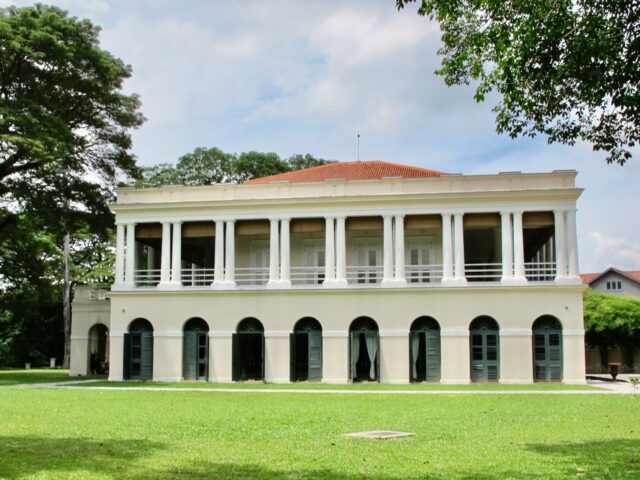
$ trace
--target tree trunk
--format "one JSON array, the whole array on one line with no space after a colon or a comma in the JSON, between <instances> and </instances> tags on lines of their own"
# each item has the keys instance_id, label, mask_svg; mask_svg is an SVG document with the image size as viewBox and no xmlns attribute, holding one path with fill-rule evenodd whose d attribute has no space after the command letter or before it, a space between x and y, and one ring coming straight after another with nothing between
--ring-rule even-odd
<instances>
[{"instance_id":1,"label":"tree trunk","mask_svg":"<svg viewBox=\"0 0 640 480\"><path fill-rule=\"evenodd\" d=\"M67 232L64 237L63 253L64 263L63 299L64 339L65 337L64 355L63 368L68 369L70 365L71 315L71 305L70 301L71 285L69 266L70 246L70 236Z\"/></svg>"}]
</instances>

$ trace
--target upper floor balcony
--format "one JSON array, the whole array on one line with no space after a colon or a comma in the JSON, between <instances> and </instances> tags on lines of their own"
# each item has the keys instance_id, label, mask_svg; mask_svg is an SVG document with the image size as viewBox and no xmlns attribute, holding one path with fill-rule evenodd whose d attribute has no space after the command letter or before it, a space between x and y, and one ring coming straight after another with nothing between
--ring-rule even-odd
<instances>
[{"instance_id":1,"label":"upper floor balcony","mask_svg":"<svg viewBox=\"0 0 640 480\"><path fill-rule=\"evenodd\" d=\"M279 216L267 219L231 219L204 221L126 222L117 225L116 279L113 290L150 289L297 289L381 287L499 286L510 285L579 283L574 209L525 211L505 209L498 212L469 213L413 214L354 215L293 218Z\"/></svg>"}]
</instances>

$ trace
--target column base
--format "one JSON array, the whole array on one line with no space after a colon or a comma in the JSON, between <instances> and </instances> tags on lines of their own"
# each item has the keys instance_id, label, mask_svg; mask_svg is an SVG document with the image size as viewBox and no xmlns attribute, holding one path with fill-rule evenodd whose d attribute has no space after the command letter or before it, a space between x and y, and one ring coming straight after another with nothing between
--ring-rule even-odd
<instances>
[{"instance_id":1,"label":"column base","mask_svg":"<svg viewBox=\"0 0 640 480\"><path fill-rule=\"evenodd\" d=\"M441 283L444 286L463 286L467 285L467 281L466 278L442 278Z\"/></svg>"},{"instance_id":2,"label":"column base","mask_svg":"<svg viewBox=\"0 0 640 480\"><path fill-rule=\"evenodd\" d=\"M582 283L580 278L578 277L559 276L555 277L555 283L559 285L579 285Z\"/></svg>"},{"instance_id":3,"label":"column base","mask_svg":"<svg viewBox=\"0 0 640 480\"><path fill-rule=\"evenodd\" d=\"M161 290L171 290L176 288L178 284L173 284L170 282L160 282L157 286L158 289Z\"/></svg>"},{"instance_id":4,"label":"column base","mask_svg":"<svg viewBox=\"0 0 640 480\"><path fill-rule=\"evenodd\" d=\"M509 385L526 384L534 384L533 379L499 379L499 384Z\"/></svg>"},{"instance_id":5,"label":"column base","mask_svg":"<svg viewBox=\"0 0 640 480\"><path fill-rule=\"evenodd\" d=\"M108 381L123 381L123 376L119 375L111 375L108 377Z\"/></svg>"},{"instance_id":6,"label":"column base","mask_svg":"<svg viewBox=\"0 0 640 480\"><path fill-rule=\"evenodd\" d=\"M210 288L213 290L227 290L231 288L230 284L224 281L213 281L215 282L211 283Z\"/></svg>"},{"instance_id":7,"label":"column base","mask_svg":"<svg viewBox=\"0 0 640 480\"><path fill-rule=\"evenodd\" d=\"M467 378L467 379L462 378L464 379L441 379L440 383L446 385L463 385L470 384L471 380Z\"/></svg>"},{"instance_id":8,"label":"column base","mask_svg":"<svg viewBox=\"0 0 640 480\"><path fill-rule=\"evenodd\" d=\"M269 280L266 285L266 288L269 289L276 289L280 288L281 285L279 280Z\"/></svg>"},{"instance_id":9,"label":"column base","mask_svg":"<svg viewBox=\"0 0 640 480\"><path fill-rule=\"evenodd\" d=\"M383 279L381 283L381 286L386 288L389 287L404 287L408 284L407 283L406 279L393 278L391 279Z\"/></svg>"}]
</instances>

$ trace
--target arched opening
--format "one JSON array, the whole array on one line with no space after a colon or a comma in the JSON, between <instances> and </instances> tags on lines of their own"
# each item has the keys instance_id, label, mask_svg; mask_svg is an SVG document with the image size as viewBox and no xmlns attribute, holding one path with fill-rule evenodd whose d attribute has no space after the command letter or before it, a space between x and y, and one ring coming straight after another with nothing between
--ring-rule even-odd
<instances>
[{"instance_id":1,"label":"arched opening","mask_svg":"<svg viewBox=\"0 0 640 480\"><path fill-rule=\"evenodd\" d=\"M562 326L558 319L550 315L545 315L538 318L534 323L532 328L533 336L534 374L534 380L540 382L558 382L562 380L563 376L562 333Z\"/></svg>"},{"instance_id":2,"label":"arched opening","mask_svg":"<svg viewBox=\"0 0 640 480\"><path fill-rule=\"evenodd\" d=\"M244 318L238 325L237 332L233 334L232 341L232 378L234 381L255 380L264 380L264 354L265 350L264 337L264 328L261 322L255 318Z\"/></svg>"},{"instance_id":3,"label":"arched opening","mask_svg":"<svg viewBox=\"0 0 640 480\"><path fill-rule=\"evenodd\" d=\"M434 319L427 316L417 318L412 324L409 337L410 345L410 359L411 381L416 382L426 381L429 382L435 382L440 381L441 369L440 324Z\"/></svg>"},{"instance_id":4,"label":"arched opening","mask_svg":"<svg viewBox=\"0 0 640 480\"><path fill-rule=\"evenodd\" d=\"M183 331L183 378L186 380L206 380L208 373L209 341L208 337L209 327L207 323L201 318L192 318L185 323Z\"/></svg>"},{"instance_id":5,"label":"arched opening","mask_svg":"<svg viewBox=\"0 0 640 480\"><path fill-rule=\"evenodd\" d=\"M350 327L350 377L352 381L379 381L379 331L377 323L372 319L368 317L360 317L353 321Z\"/></svg>"},{"instance_id":6,"label":"arched opening","mask_svg":"<svg viewBox=\"0 0 640 480\"><path fill-rule=\"evenodd\" d=\"M153 376L153 328L150 322L146 319L138 318L129 325L128 333L124 334L124 370L123 375L125 379L140 380L150 380Z\"/></svg>"},{"instance_id":7,"label":"arched opening","mask_svg":"<svg viewBox=\"0 0 640 480\"><path fill-rule=\"evenodd\" d=\"M320 381L322 378L322 328L319 322L314 318L308 317L304 317L297 322L290 336L290 379L292 382L303 381Z\"/></svg>"},{"instance_id":8,"label":"arched opening","mask_svg":"<svg viewBox=\"0 0 640 480\"><path fill-rule=\"evenodd\" d=\"M89 360L88 371L90 375L108 375L109 367L109 341L108 328L102 324L94 324L89 331L89 347L88 358Z\"/></svg>"},{"instance_id":9,"label":"arched opening","mask_svg":"<svg viewBox=\"0 0 640 480\"><path fill-rule=\"evenodd\" d=\"M490 382L499 380L499 327L497 323L493 318L486 316L480 316L473 320L470 326L471 381L475 382Z\"/></svg>"}]
</instances>

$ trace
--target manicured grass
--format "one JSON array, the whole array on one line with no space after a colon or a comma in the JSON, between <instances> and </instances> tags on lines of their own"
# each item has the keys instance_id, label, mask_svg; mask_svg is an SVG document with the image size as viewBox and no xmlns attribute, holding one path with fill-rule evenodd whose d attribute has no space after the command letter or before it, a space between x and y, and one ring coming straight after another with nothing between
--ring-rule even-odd
<instances>
[{"instance_id":1,"label":"manicured grass","mask_svg":"<svg viewBox=\"0 0 640 480\"><path fill-rule=\"evenodd\" d=\"M220 383L198 382L185 382L175 383L144 381L123 381L118 382L98 381L84 384L82 386L93 387L130 387L145 388L154 387L220 389L288 389L336 390L474 390L597 390L597 387L585 385L567 385L556 383L538 383L526 385L508 385L493 383L477 383L466 385L446 385L435 383L391 384L365 383L357 383L345 385L337 385L317 383L268 384L257 382Z\"/></svg>"},{"instance_id":2,"label":"manicured grass","mask_svg":"<svg viewBox=\"0 0 640 480\"><path fill-rule=\"evenodd\" d=\"M78 380L78 377L69 377L69 371L62 369L31 369L29 370L17 369L15 370L0 370L0 386L16 385L21 384L49 383L54 382L60 382Z\"/></svg>"},{"instance_id":3,"label":"manicured grass","mask_svg":"<svg viewBox=\"0 0 640 480\"><path fill-rule=\"evenodd\" d=\"M420 396L319 394L315 395L220 393L213 395L201 392L35 389L7 387L0 390L0 478L127 479L222 478L226 479L273 478L301 479L320 478L346 480L495 478L540 479L580 478L584 471L586 478L640 479L640 397L628 395L602 396L563 395L485 396L449 395ZM415 432L417 436L393 440L361 440L341 437L344 432L384 429Z\"/></svg>"}]
</instances>

